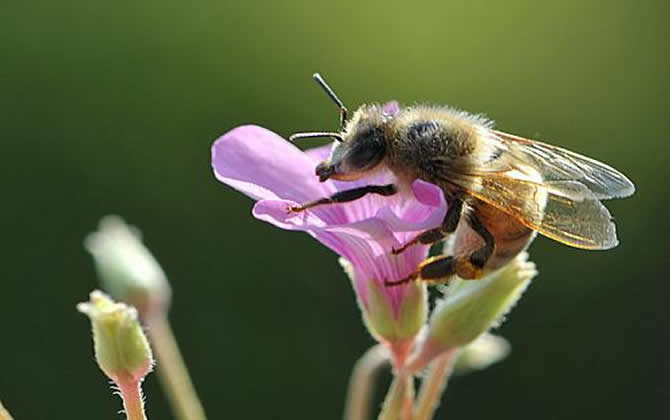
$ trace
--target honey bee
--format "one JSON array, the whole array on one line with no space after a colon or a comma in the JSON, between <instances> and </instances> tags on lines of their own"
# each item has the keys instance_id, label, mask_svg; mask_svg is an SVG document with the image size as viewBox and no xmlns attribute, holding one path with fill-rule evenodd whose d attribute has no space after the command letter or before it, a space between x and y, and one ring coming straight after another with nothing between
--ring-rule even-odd
<instances>
[{"instance_id":1,"label":"honey bee","mask_svg":"<svg viewBox=\"0 0 670 420\"><path fill-rule=\"evenodd\" d=\"M415 279L436 283L447 282L454 274L464 279L478 279L488 272L501 268L528 247L537 233L573 247L594 250L614 248L618 243L614 224L608 209L599 201L633 195L635 187L627 177L606 164L558 147L495 130L489 119L444 106L419 105L390 111L377 104L363 105L348 119L347 108L318 73L314 78L340 109L340 131L296 133L289 140L329 136L337 141L328 159L317 165L316 174L321 182L331 179L345 181L358 180L386 167L397 177L397 184L371 185L339 192L332 196L289 208L290 212L300 212L315 206L353 201L367 194L393 195L418 179L437 185L443 190L449 208L441 226L425 231L392 252L396 254L415 244L432 244L454 234L453 255L441 255L428 258L408 278L386 284L401 284Z\"/></svg>"}]
</instances>

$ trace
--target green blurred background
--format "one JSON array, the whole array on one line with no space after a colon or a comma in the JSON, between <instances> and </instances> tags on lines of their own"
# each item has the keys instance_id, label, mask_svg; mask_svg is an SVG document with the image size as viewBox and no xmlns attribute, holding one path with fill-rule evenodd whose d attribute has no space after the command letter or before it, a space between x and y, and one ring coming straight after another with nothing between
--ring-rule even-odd
<instances>
[{"instance_id":1,"label":"green blurred background","mask_svg":"<svg viewBox=\"0 0 670 420\"><path fill-rule=\"evenodd\" d=\"M88 321L73 308L97 285L92 263L81 242L104 214L117 213L143 230L146 241L169 275L175 292L171 318L210 419L340 418L350 367L372 342L362 325L349 283L332 253L304 234L284 232L250 217L251 200L213 180L208 155L213 140L236 125L254 122L286 136L294 131L336 128L337 110L309 78L314 71L322 72L351 109L366 101L446 103L493 117L504 131L539 137L608 162L630 176L639 190L633 198L607 204L617 219L621 246L609 252L579 252L541 237L530 253L541 273L499 331L514 345L510 358L486 371L452 380L437 418L620 419L661 417L670 394L667 250L670 109L668 1L528 1L413 4L409 2L266 2L82 1L4 2L0 19L0 116L2 132L2 288L0 312L0 398L18 419L118 419L119 401L94 363ZM154 375L145 384L150 419L172 418Z\"/></svg>"}]
</instances>

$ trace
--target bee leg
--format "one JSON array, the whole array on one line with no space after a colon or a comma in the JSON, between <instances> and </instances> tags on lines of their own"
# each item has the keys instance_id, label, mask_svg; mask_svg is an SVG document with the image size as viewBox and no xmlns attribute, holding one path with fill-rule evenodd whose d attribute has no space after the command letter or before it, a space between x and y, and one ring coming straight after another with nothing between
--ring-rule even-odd
<instances>
[{"instance_id":1,"label":"bee leg","mask_svg":"<svg viewBox=\"0 0 670 420\"><path fill-rule=\"evenodd\" d=\"M441 241L449 234L455 231L461 218L463 202L458 199L454 199L450 204L442 224L440 227L428 230L423 232L408 242L404 244L399 248L392 248L392 254L396 255L401 253L411 246L417 244L422 244L429 245Z\"/></svg>"},{"instance_id":2,"label":"bee leg","mask_svg":"<svg viewBox=\"0 0 670 420\"><path fill-rule=\"evenodd\" d=\"M350 202L361 198L370 192L384 196L389 196L397 193L397 189L395 185L391 184L385 185L371 185L338 192L329 197L316 200L297 206L290 206L288 209L289 212L300 212L313 207L330 204Z\"/></svg>"},{"instance_id":3,"label":"bee leg","mask_svg":"<svg viewBox=\"0 0 670 420\"><path fill-rule=\"evenodd\" d=\"M387 281L385 283L386 286L395 286L407 283L414 280L419 280L428 282L434 284L447 283L452 276L459 273L459 267L463 265L463 262L466 257L459 257L440 255L428 258L419 265L416 271L405 278L400 280L391 282ZM462 268L460 271L467 274Z\"/></svg>"},{"instance_id":4,"label":"bee leg","mask_svg":"<svg viewBox=\"0 0 670 420\"><path fill-rule=\"evenodd\" d=\"M410 279L417 279L434 284L447 283L454 275L458 275L461 279L479 279L483 274L483 268L473 264L469 255L459 256L448 256L442 255L428 258L419 265L416 272L409 276Z\"/></svg>"},{"instance_id":5,"label":"bee leg","mask_svg":"<svg viewBox=\"0 0 670 420\"><path fill-rule=\"evenodd\" d=\"M422 262L418 267L414 276L420 280L435 284L440 283L446 283L453 275L457 273L457 265L458 257L441 255L439 256L431 257Z\"/></svg>"},{"instance_id":6,"label":"bee leg","mask_svg":"<svg viewBox=\"0 0 670 420\"><path fill-rule=\"evenodd\" d=\"M416 271L406 278L398 281L384 283L388 286L403 284L416 279L435 284L440 283L446 283L453 275L457 275L463 279L477 279L483 276L486 263L493 253L495 246L494 238L473 212L467 216L467 221L471 228L483 238L485 244L481 247L463 255L455 256L449 256L441 255L428 258L419 264Z\"/></svg>"},{"instance_id":7,"label":"bee leg","mask_svg":"<svg viewBox=\"0 0 670 420\"><path fill-rule=\"evenodd\" d=\"M468 260L474 268L481 271L486 264L493 253L495 248L495 240L493 236L479 219L475 212L468 214L467 221L472 229L481 236L484 241L484 245L468 254Z\"/></svg>"},{"instance_id":8,"label":"bee leg","mask_svg":"<svg viewBox=\"0 0 670 420\"><path fill-rule=\"evenodd\" d=\"M467 221L469 225L475 232L481 236L484 241L483 246L462 256L454 258L455 273L462 279L477 279L482 277L484 273L484 268L495 248L495 240L493 236L479 219L475 213L470 213L467 217Z\"/></svg>"},{"instance_id":9,"label":"bee leg","mask_svg":"<svg viewBox=\"0 0 670 420\"><path fill-rule=\"evenodd\" d=\"M392 254L396 255L401 253L411 246L417 244L424 244L429 245L440 241L445 238L447 234L442 227L426 230L408 242L404 244L399 248L392 248Z\"/></svg>"}]
</instances>

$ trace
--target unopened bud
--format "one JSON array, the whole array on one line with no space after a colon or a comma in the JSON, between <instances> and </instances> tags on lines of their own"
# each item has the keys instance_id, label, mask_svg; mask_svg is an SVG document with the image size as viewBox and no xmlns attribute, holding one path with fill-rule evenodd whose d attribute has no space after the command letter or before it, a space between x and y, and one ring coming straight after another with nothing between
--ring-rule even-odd
<instances>
[{"instance_id":1,"label":"unopened bud","mask_svg":"<svg viewBox=\"0 0 670 420\"><path fill-rule=\"evenodd\" d=\"M118 384L140 382L151 371L153 364L152 351L139 323L136 309L123 303L117 303L100 291L92 291L89 302L77 304L77 309L88 316L91 321L93 334L95 357L100 368L108 377Z\"/></svg>"},{"instance_id":2,"label":"unopened bud","mask_svg":"<svg viewBox=\"0 0 670 420\"><path fill-rule=\"evenodd\" d=\"M395 313L384 295L386 286L380 285L371 280L368 285L369 301L368 306L364 311L365 319L372 334L388 341L397 341L416 336L426 321L427 313L426 290L420 284L414 283L409 285L405 297Z\"/></svg>"},{"instance_id":3,"label":"unopened bud","mask_svg":"<svg viewBox=\"0 0 670 420\"><path fill-rule=\"evenodd\" d=\"M454 367L454 373L459 374L463 374L478 370L482 370L493 364L498 362L505 358L510 352L510 344L505 338L488 333L484 333L465 347L459 356Z\"/></svg>"},{"instance_id":4,"label":"unopened bud","mask_svg":"<svg viewBox=\"0 0 670 420\"><path fill-rule=\"evenodd\" d=\"M447 350L464 347L491 328L497 326L505 314L514 306L537 272L533 263L527 261L527 254L523 253L503 268L479 280L454 280L447 290L447 296L437 304L429 322L428 333L420 351L411 363L415 369L420 369L436 356Z\"/></svg>"},{"instance_id":5,"label":"unopened bud","mask_svg":"<svg viewBox=\"0 0 670 420\"><path fill-rule=\"evenodd\" d=\"M425 324L427 317L428 309L426 285L414 282L407 285L407 289L401 301L394 303L389 294L390 288L376 280L372 279L365 282L367 297L365 304L359 295L358 300L367 329L376 339L387 344L392 352L396 363L403 363L417 335ZM358 295L359 291L356 286L355 271L345 259L341 258L340 263L350 277L354 289Z\"/></svg>"},{"instance_id":6,"label":"unopened bud","mask_svg":"<svg viewBox=\"0 0 670 420\"><path fill-rule=\"evenodd\" d=\"M136 307L143 318L158 312L165 312L170 301L171 291L165 273L148 249L142 244L140 231L126 224L119 216L107 216L101 219L98 230L89 234L85 240L85 247L92 254L103 288L107 291L116 299L130 304Z\"/></svg>"}]
</instances>

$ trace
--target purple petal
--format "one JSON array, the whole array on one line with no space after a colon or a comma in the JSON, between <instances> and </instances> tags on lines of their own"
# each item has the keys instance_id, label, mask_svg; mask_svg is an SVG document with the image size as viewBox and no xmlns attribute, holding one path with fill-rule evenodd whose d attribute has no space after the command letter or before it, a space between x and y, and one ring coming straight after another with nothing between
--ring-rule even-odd
<instances>
[{"instance_id":1,"label":"purple petal","mask_svg":"<svg viewBox=\"0 0 670 420\"><path fill-rule=\"evenodd\" d=\"M443 191L437 186L419 179L416 179L412 184L412 190L416 199L423 204L430 206L437 207L441 205L444 201Z\"/></svg>"},{"instance_id":2,"label":"purple petal","mask_svg":"<svg viewBox=\"0 0 670 420\"><path fill-rule=\"evenodd\" d=\"M212 165L217 179L237 189L255 199L276 199L281 198L301 202L328 195L333 192L328 186L320 183L314 174L314 161L299 149L276 134L258 126L249 125L235 128L218 139L212 147Z\"/></svg>"},{"instance_id":3,"label":"purple petal","mask_svg":"<svg viewBox=\"0 0 670 420\"><path fill-rule=\"evenodd\" d=\"M306 150L303 152L313 159L316 164L317 164L325 160L329 157L334 144L328 144L323 146L312 148Z\"/></svg>"},{"instance_id":4,"label":"purple petal","mask_svg":"<svg viewBox=\"0 0 670 420\"><path fill-rule=\"evenodd\" d=\"M421 201L402 193L395 197L366 196L353 202L323 206L298 213L288 212L289 207L298 203L288 200L261 200L253 207L253 215L257 218L287 230L306 230L321 229L333 232L342 232L368 240L383 242L390 248L401 244L418 232L439 226L443 220L447 210L441 189L436 186L417 180L413 185L415 191L420 191ZM377 226L380 222L386 228L380 231Z\"/></svg>"},{"instance_id":5,"label":"purple petal","mask_svg":"<svg viewBox=\"0 0 670 420\"><path fill-rule=\"evenodd\" d=\"M393 205L389 205L380 208L376 216L387 224L392 231L397 232L409 232L413 233L437 227L442 223L446 214L447 208L442 190L438 186L418 180L412 184L413 197L409 194L404 195L394 198L397 202ZM406 239L407 235L401 235Z\"/></svg>"},{"instance_id":6,"label":"purple petal","mask_svg":"<svg viewBox=\"0 0 670 420\"><path fill-rule=\"evenodd\" d=\"M288 230L306 231L329 248L352 263L356 273L354 285L363 304L368 305L368 281L380 282L398 280L407 277L427 255L429 247L420 245L411 247L399 255L392 255L391 250L414 238L421 231L439 226L446 213L442 190L431 184L419 181L412 186L421 200L405 196L391 198L368 196L350 203L324 206L319 214L310 210L302 213L288 213L287 207L296 203L282 200L263 200L254 205L253 214L257 218ZM399 309L406 293L406 286L397 286L384 289L395 312ZM333 218L334 212L338 209L344 212ZM331 222L324 221L326 217L331 217Z\"/></svg>"},{"instance_id":7,"label":"purple petal","mask_svg":"<svg viewBox=\"0 0 670 420\"><path fill-rule=\"evenodd\" d=\"M355 221L345 221L341 223L330 223L324 220L323 216L311 211L296 213L291 213L287 210L289 206L295 204L289 201L279 200L263 200L256 203L252 212L255 217L279 227L287 230L308 231L323 231L355 237L368 241L373 241L384 245L386 252L395 246L393 233L382 220L375 218L367 218ZM343 255L345 250L339 249L334 249L338 254ZM380 254L384 251L380 248Z\"/></svg>"},{"instance_id":8,"label":"purple petal","mask_svg":"<svg viewBox=\"0 0 670 420\"><path fill-rule=\"evenodd\" d=\"M382 283L386 280L392 281L406 278L427 255L428 246L414 246L399 255L391 255L391 249L400 244L393 232L383 220L378 218L371 218L340 225L332 225L325 223L317 216L308 212L290 214L286 212L288 202L280 200L263 200L254 205L253 214L259 219L288 230L307 232L329 248L352 263L356 273L355 280L356 290L364 305L368 302L367 282L372 281ZM406 292L406 286L385 288L389 301L394 309L398 311Z\"/></svg>"},{"instance_id":9,"label":"purple petal","mask_svg":"<svg viewBox=\"0 0 670 420\"><path fill-rule=\"evenodd\" d=\"M383 111L388 114L392 116L396 115L400 110L399 105L397 101L389 101L382 106Z\"/></svg>"},{"instance_id":10,"label":"purple petal","mask_svg":"<svg viewBox=\"0 0 670 420\"><path fill-rule=\"evenodd\" d=\"M295 230L302 231L314 228L324 228L329 224L313 211L306 211L298 213L292 213L288 211L289 206L297 204L295 202L283 200L260 200L254 206L252 212L253 216L259 219L286 230Z\"/></svg>"},{"instance_id":11,"label":"purple petal","mask_svg":"<svg viewBox=\"0 0 670 420\"><path fill-rule=\"evenodd\" d=\"M329 156L332 145L323 146L303 152L274 133L257 126L242 126L230 131L217 140L212 148L212 163L217 179L258 200L252 214L257 218L287 230L305 231L353 264L356 273L354 285L363 303L367 304L367 289L369 282L397 281L408 276L427 255L428 246L419 245L411 247L400 255L393 255L391 250L413 238L418 232L438 226L442 222L447 209L442 190L437 186L418 180L409 187L398 183L396 177L387 169L380 170L373 176L353 182L328 181L320 183L314 173L315 166ZM298 213L288 212L290 206L329 196L335 192L367 185L382 185L390 183L398 185L401 192L389 197L369 194L353 202L321 206ZM395 309L399 308L407 290L405 286L385 288L387 297ZM397 113L399 109L396 102L384 105L386 112Z\"/></svg>"}]
</instances>

